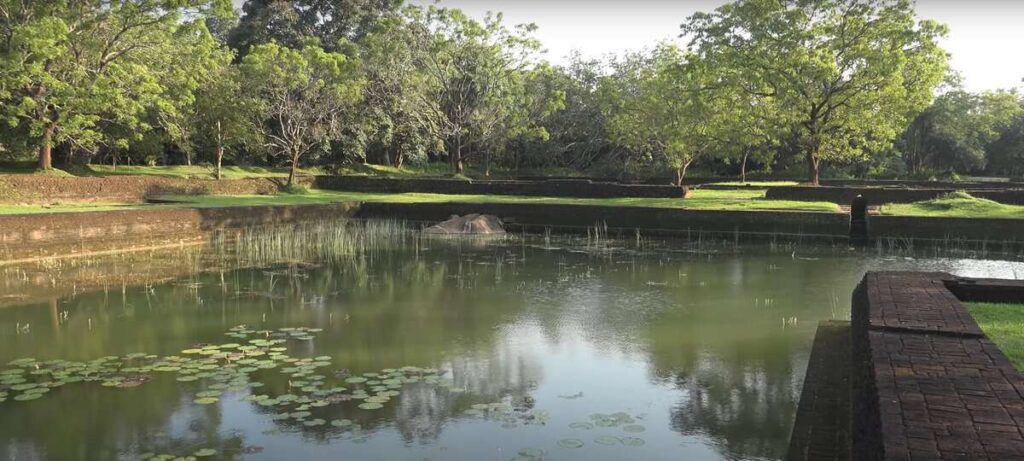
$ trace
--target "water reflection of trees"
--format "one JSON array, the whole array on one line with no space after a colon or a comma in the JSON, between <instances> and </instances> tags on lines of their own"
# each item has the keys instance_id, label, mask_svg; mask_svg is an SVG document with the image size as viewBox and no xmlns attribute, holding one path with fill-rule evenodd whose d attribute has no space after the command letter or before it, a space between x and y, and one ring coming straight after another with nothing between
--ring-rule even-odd
<instances>
[{"instance_id":1,"label":"water reflection of trees","mask_svg":"<svg viewBox=\"0 0 1024 461\"><path fill-rule=\"evenodd\" d=\"M608 254L544 250L532 247L489 248L439 241L414 250L386 252L311 265L302 263L197 275L169 284L94 292L60 302L56 310L70 315L53 324L51 309L32 306L0 312L0 324L32 322L32 339L14 338L0 330L0 361L26 355L80 359L142 351L168 355L197 342L224 342L224 330L240 323L257 327L316 326L326 329L311 345L293 346L292 355L331 355L336 365L358 373L405 366L442 367L465 393L455 394L429 386L410 386L377 414L353 410L355 402L340 405L335 417L355 419L368 430L392 423L406 442L436 440L448 419L461 416L470 405L526 395L543 376L540 361L525 348L510 346L508 326L528 324L552 344L581 340L607 350L641 352L649 359L652 379L680 389L680 401L670 410L673 429L683 434L700 434L717 442L726 457L776 457L782 454L795 408L804 350L810 343L810 329L783 330L780 319L797 316L812 324L827 296L792 284L795 279L816 288L839 274L827 263L779 261L780 269L769 269L779 258L708 258L704 255ZM150 404L152 422L134 421L129 428L114 411L95 422L96 446L123 446L118 436L142 439L166 430L167 416L182 411L177 405L186 393L173 386ZM56 441L39 426L21 434L40 448ZM201 428L216 427L218 421L194 415ZM323 438L331 428L296 428ZM67 424L88 425L87 416L73 416ZM66 442L69 447L89 443L74 437ZM38 411L55 416L59 410L43 409Z\"/></svg>"}]
</instances>

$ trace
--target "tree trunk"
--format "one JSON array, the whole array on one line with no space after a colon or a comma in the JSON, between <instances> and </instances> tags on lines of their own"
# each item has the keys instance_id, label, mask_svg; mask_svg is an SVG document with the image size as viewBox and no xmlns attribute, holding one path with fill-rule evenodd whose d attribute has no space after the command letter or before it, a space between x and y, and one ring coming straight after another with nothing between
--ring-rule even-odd
<instances>
[{"instance_id":1,"label":"tree trunk","mask_svg":"<svg viewBox=\"0 0 1024 461\"><path fill-rule=\"evenodd\" d=\"M689 166L691 162L685 162L681 167L676 169L675 176L675 185L679 187L683 187L683 181L687 172Z\"/></svg>"},{"instance_id":2,"label":"tree trunk","mask_svg":"<svg viewBox=\"0 0 1024 461\"><path fill-rule=\"evenodd\" d=\"M216 179L221 181L222 177L222 162L224 151L222 137L221 122L219 119L217 122L216 161Z\"/></svg>"},{"instance_id":3,"label":"tree trunk","mask_svg":"<svg viewBox=\"0 0 1024 461\"><path fill-rule=\"evenodd\" d=\"M183 150L184 154L185 154L186 164L188 166L192 166L192 162L191 153L186 150Z\"/></svg>"},{"instance_id":4,"label":"tree trunk","mask_svg":"<svg viewBox=\"0 0 1024 461\"><path fill-rule=\"evenodd\" d=\"M38 168L42 170L48 170L52 169L52 138L55 128L53 124L48 124L44 130L40 144L38 155Z\"/></svg>"},{"instance_id":5,"label":"tree trunk","mask_svg":"<svg viewBox=\"0 0 1024 461\"><path fill-rule=\"evenodd\" d=\"M287 182L286 186L292 186L295 178L299 159L299 153L296 149L292 154L292 158L291 165Z\"/></svg>"},{"instance_id":6,"label":"tree trunk","mask_svg":"<svg viewBox=\"0 0 1024 461\"><path fill-rule=\"evenodd\" d=\"M462 140L461 133L457 133L455 137L455 147L454 152L450 155L451 159L452 166L456 174L462 174L464 170L462 155Z\"/></svg>"},{"instance_id":7,"label":"tree trunk","mask_svg":"<svg viewBox=\"0 0 1024 461\"><path fill-rule=\"evenodd\" d=\"M746 177L748 157L749 157L749 149L744 149L744 153L741 165L741 182L745 184L747 181Z\"/></svg>"},{"instance_id":8,"label":"tree trunk","mask_svg":"<svg viewBox=\"0 0 1024 461\"><path fill-rule=\"evenodd\" d=\"M809 181L811 185L815 186L819 186L819 176L820 160L814 152L809 151L807 155Z\"/></svg>"}]
</instances>

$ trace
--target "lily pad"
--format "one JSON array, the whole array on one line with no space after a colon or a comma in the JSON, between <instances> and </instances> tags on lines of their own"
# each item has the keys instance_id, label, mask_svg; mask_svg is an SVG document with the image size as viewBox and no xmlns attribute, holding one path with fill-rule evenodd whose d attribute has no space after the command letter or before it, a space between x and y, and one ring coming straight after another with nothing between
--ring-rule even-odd
<instances>
[{"instance_id":1,"label":"lily pad","mask_svg":"<svg viewBox=\"0 0 1024 461\"><path fill-rule=\"evenodd\" d=\"M204 449L197 450L197 451L193 453L193 456L198 457L208 457L213 456L217 454L217 451L213 449L208 448L204 448Z\"/></svg>"},{"instance_id":2,"label":"lily pad","mask_svg":"<svg viewBox=\"0 0 1024 461\"><path fill-rule=\"evenodd\" d=\"M623 437L619 439L623 445L628 446L642 446L646 443L643 439L636 437Z\"/></svg>"},{"instance_id":3,"label":"lily pad","mask_svg":"<svg viewBox=\"0 0 1024 461\"><path fill-rule=\"evenodd\" d=\"M333 426L338 427L348 427L353 425L353 421L346 419L335 419L337 420L332 420L330 424Z\"/></svg>"},{"instance_id":4,"label":"lily pad","mask_svg":"<svg viewBox=\"0 0 1024 461\"><path fill-rule=\"evenodd\" d=\"M603 436L596 437L594 441L599 444L604 445L617 445L619 442L619 438L612 436L605 435Z\"/></svg>"},{"instance_id":5,"label":"lily pad","mask_svg":"<svg viewBox=\"0 0 1024 461\"><path fill-rule=\"evenodd\" d=\"M633 433L638 433L643 432L645 431L645 427L641 425L635 424L631 424L633 425L627 425L622 427L623 431Z\"/></svg>"},{"instance_id":6,"label":"lily pad","mask_svg":"<svg viewBox=\"0 0 1024 461\"><path fill-rule=\"evenodd\" d=\"M219 399L215 397L203 397L194 400L194 403L201 405L208 405L218 403Z\"/></svg>"},{"instance_id":7,"label":"lily pad","mask_svg":"<svg viewBox=\"0 0 1024 461\"><path fill-rule=\"evenodd\" d=\"M365 410L374 410L382 408L384 406L380 403L369 402L365 402L363 403L358 405L358 408Z\"/></svg>"},{"instance_id":8,"label":"lily pad","mask_svg":"<svg viewBox=\"0 0 1024 461\"><path fill-rule=\"evenodd\" d=\"M577 439L562 439L558 441L558 445L563 448L567 448L571 449L580 448L584 446L584 444L581 440Z\"/></svg>"},{"instance_id":9,"label":"lily pad","mask_svg":"<svg viewBox=\"0 0 1024 461\"><path fill-rule=\"evenodd\" d=\"M304 422L303 424L308 427L312 427L324 425L326 421L323 419L312 419L314 420L309 420Z\"/></svg>"},{"instance_id":10,"label":"lily pad","mask_svg":"<svg viewBox=\"0 0 1024 461\"><path fill-rule=\"evenodd\" d=\"M589 430L594 428L594 424L587 422L574 422L569 425L570 428L575 429L580 429Z\"/></svg>"}]
</instances>

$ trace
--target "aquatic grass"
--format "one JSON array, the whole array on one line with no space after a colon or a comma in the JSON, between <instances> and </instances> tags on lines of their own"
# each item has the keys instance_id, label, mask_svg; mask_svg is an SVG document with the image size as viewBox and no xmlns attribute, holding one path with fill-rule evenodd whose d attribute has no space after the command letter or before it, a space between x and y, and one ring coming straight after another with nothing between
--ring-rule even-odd
<instances>
[{"instance_id":1,"label":"aquatic grass","mask_svg":"<svg viewBox=\"0 0 1024 461\"><path fill-rule=\"evenodd\" d=\"M262 266L284 262L313 261L332 261L389 250L403 248L415 232L402 221L394 220L358 220L340 219L336 220L322 220L285 225L252 227L234 233L230 239L221 239L216 242L216 251L227 257L233 256L237 265ZM297 339L310 339L308 335L296 335Z\"/></svg>"}]
</instances>

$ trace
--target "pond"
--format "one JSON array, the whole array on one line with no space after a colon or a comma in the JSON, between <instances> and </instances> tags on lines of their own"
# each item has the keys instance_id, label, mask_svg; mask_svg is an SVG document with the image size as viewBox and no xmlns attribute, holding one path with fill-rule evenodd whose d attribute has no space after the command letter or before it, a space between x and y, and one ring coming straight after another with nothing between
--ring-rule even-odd
<instances>
[{"instance_id":1,"label":"pond","mask_svg":"<svg viewBox=\"0 0 1024 461\"><path fill-rule=\"evenodd\" d=\"M224 248L203 250L219 257L198 259L191 272L166 281L70 290L56 281L49 300L0 308L0 458L78 460L137 459L157 454L215 459L502 460L676 460L780 459L784 457L817 321L849 318L849 293L866 270L942 270L961 275L1015 278L1024 271L1021 263L954 258L890 256L838 247L695 244L682 242L519 236L490 240L423 239L389 226L386 245L354 240L333 255L324 241L287 241L300 233L259 237L231 251L262 255L248 261L236 254L225 265ZM8 289L32 273L6 270Z\"/></svg>"}]
</instances>

